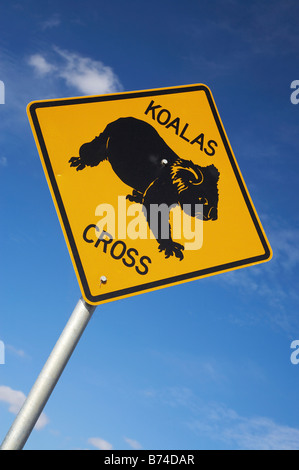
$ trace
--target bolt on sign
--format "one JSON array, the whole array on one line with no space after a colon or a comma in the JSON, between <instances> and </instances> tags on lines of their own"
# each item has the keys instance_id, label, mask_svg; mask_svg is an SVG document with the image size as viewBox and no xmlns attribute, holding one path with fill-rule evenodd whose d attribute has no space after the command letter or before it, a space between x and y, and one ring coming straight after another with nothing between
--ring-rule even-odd
<instances>
[{"instance_id":1,"label":"bolt on sign","mask_svg":"<svg viewBox=\"0 0 299 470\"><path fill-rule=\"evenodd\" d=\"M209 88L200 84L172 88L32 102L28 106L28 115L46 176L84 299L94 305L113 300L266 261L271 258L271 249L252 202L229 143Z\"/></svg>"}]
</instances>

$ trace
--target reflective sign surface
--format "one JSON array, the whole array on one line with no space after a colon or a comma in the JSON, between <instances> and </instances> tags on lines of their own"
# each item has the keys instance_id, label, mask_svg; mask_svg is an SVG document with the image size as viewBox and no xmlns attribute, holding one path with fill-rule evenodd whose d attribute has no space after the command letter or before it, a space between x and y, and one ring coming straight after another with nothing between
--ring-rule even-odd
<instances>
[{"instance_id":1,"label":"reflective sign surface","mask_svg":"<svg viewBox=\"0 0 299 470\"><path fill-rule=\"evenodd\" d=\"M28 107L29 117L47 179L84 298L89 303L96 304L265 261L271 258L271 250L249 195L227 138L210 91L204 84L99 96L33 102Z\"/></svg>"}]
</instances>

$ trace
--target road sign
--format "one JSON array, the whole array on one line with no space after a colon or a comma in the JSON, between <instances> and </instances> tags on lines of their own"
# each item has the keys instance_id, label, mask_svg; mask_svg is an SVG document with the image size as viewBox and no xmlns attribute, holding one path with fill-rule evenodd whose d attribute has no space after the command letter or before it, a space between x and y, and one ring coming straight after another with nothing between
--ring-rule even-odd
<instances>
[{"instance_id":1,"label":"road sign","mask_svg":"<svg viewBox=\"0 0 299 470\"><path fill-rule=\"evenodd\" d=\"M252 202L226 135L210 90L204 84L97 96L40 101L28 104L28 114L46 176L84 299L93 305L266 261L272 257L271 249Z\"/></svg>"}]
</instances>

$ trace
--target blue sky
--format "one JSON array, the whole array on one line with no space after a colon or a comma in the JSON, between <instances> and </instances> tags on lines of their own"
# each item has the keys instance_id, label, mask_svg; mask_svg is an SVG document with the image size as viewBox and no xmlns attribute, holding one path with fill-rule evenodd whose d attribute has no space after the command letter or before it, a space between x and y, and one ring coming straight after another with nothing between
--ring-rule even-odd
<instances>
[{"instance_id":1,"label":"blue sky","mask_svg":"<svg viewBox=\"0 0 299 470\"><path fill-rule=\"evenodd\" d=\"M274 253L270 262L98 306L94 315L25 448L34 449L299 449L299 425L298 402L299 366L291 362L291 342L299 339L298 296L299 232L298 203L299 106L291 103L291 82L298 79L298 56L299 34L297 24L299 6L297 0L273 1L210 0L94 1L75 2L41 1L6 2L0 1L0 79L5 83L5 104L0 104L0 206L1 216L0 247L0 339L5 345L5 364L0 364L0 441L4 437L23 399L27 395L81 294L45 178L26 114L26 105L32 100L67 97L203 83L211 88L229 140Z\"/></svg>"}]
</instances>

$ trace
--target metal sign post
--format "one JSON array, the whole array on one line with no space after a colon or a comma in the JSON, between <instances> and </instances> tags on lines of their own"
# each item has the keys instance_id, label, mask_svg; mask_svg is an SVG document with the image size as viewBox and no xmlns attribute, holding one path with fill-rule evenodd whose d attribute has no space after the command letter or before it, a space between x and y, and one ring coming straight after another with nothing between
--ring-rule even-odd
<instances>
[{"instance_id":1,"label":"metal sign post","mask_svg":"<svg viewBox=\"0 0 299 470\"><path fill-rule=\"evenodd\" d=\"M20 411L15 419L0 448L2 450L22 450L51 394L88 323L91 318L96 306L88 304L81 297L75 308L65 327L30 392Z\"/></svg>"}]
</instances>

